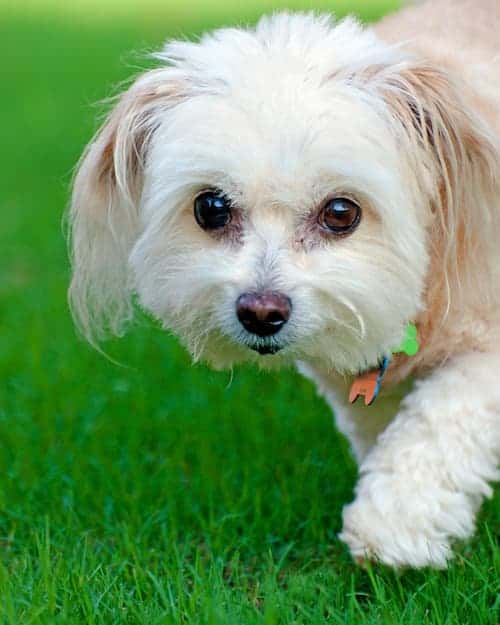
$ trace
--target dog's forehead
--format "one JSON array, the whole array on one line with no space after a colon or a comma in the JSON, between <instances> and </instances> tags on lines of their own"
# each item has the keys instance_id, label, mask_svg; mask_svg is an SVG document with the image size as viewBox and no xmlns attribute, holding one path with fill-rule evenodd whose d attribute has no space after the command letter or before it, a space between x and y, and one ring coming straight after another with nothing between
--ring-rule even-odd
<instances>
[{"instance_id":1,"label":"dog's forehead","mask_svg":"<svg viewBox=\"0 0 500 625\"><path fill-rule=\"evenodd\" d=\"M350 180L354 186L357 178L376 178L382 162L390 168L397 152L389 150L393 139L381 123L377 113L355 91L334 80L327 86L307 86L307 75L294 72L288 75L278 76L266 83L261 75L252 83L253 74L244 86L220 93L196 96L180 105L159 136L160 154L157 159L179 175L184 171L191 176L195 171L201 185L211 183L218 176L230 178L240 190L249 193L258 189L292 197L296 204L301 194L309 196L312 188L326 186L319 193L331 191L332 174L341 185L343 180Z\"/></svg>"},{"instance_id":2,"label":"dog's forehead","mask_svg":"<svg viewBox=\"0 0 500 625\"><path fill-rule=\"evenodd\" d=\"M192 87L193 99L180 109L189 117L189 111L195 114L186 122L194 132L203 128L203 117L219 131L221 139L226 135L248 140L252 132L255 138L261 135L268 141L279 138L279 145L297 145L304 148L321 138L321 129L337 132L328 139L341 142L344 134L359 132L370 112L362 101L362 94L349 84L349 76L370 66L389 62L397 52L378 40L370 29L364 28L351 17L336 23L330 15L285 12L263 17L254 29L224 28L203 36L198 42L170 42L157 57L172 64L174 70ZM214 134L205 132L208 141Z\"/></svg>"},{"instance_id":3,"label":"dog's forehead","mask_svg":"<svg viewBox=\"0 0 500 625\"><path fill-rule=\"evenodd\" d=\"M192 86L191 96L184 99L172 111L168 112L158 134L153 161L161 168L161 180L174 171L180 180L184 174L197 185L212 185L226 176L242 189L270 187L287 191L296 198L301 189L308 193L317 180L334 172L339 179L366 176L375 178L382 162L389 167L396 163L396 151L390 149L394 138L381 122L379 105L371 94L365 93L349 80L350 69L364 67L393 54L379 45L373 35L351 20L335 23L323 16L282 14L261 21L255 30L226 29L205 37L197 44L185 42L170 44L160 57L174 64L176 70L185 75Z\"/></svg>"}]
</instances>

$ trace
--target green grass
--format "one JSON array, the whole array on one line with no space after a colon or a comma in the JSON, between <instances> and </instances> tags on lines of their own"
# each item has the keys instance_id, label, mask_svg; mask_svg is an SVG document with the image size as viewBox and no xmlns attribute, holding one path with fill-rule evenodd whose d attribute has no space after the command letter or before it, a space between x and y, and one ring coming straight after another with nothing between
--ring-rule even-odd
<instances>
[{"instance_id":1,"label":"green grass","mask_svg":"<svg viewBox=\"0 0 500 625\"><path fill-rule=\"evenodd\" d=\"M499 496L484 506L475 539L458 548L459 555L448 571L395 573L377 566L366 572L355 567L337 537L342 505L351 498L356 472L345 442L332 428L330 412L309 384L295 373L264 374L243 367L230 376L193 365L177 343L143 317L129 337L108 346L110 353L127 366L115 366L76 338L66 306L68 267L60 223L73 166L95 127L97 111L91 104L109 94L112 86L129 75L142 61L129 51L151 50L167 35L199 32L203 27L255 18L264 1L251 8L219 2L215 12L179 10L180 3L149 1L144 14L121 7L118 17L95 15L96 2L59 4L47 1L45 14L40 1L0 11L1 103L2 130L0 216L0 625L97 624L317 625L326 623L476 625L499 622ZM365 3L365 17L373 17L392 3Z\"/></svg>"}]
</instances>

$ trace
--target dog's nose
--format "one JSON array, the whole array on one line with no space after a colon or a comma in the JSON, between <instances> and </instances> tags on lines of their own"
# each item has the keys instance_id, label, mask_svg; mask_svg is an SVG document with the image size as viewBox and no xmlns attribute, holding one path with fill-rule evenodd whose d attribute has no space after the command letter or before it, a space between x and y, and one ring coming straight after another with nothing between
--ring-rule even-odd
<instances>
[{"instance_id":1,"label":"dog's nose","mask_svg":"<svg viewBox=\"0 0 500 625\"><path fill-rule=\"evenodd\" d=\"M274 291L265 291L258 293L245 293L240 296L236 303L236 311L239 321L247 331L262 337L272 335L278 332L288 320L290 316L292 306L289 298L281 293Z\"/></svg>"}]
</instances>

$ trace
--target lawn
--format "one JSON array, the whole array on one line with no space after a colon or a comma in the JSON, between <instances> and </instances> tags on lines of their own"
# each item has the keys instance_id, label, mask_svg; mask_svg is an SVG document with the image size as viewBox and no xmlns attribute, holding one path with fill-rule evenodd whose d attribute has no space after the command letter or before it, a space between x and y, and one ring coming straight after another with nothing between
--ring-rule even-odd
<instances>
[{"instance_id":1,"label":"lawn","mask_svg":"<svg viewBox=\"0 0 500 625\"><path fill-rule=\"evenodd\" d=\"M263 9L286 4L257 0L247 3L158 0L130 1L3 0L0 5L1 110L2 132L0 199L0 539L0 625L140 625L258 625L381 624L483 625L498 623L500 607L500 497L488 502L482 510L475 539L458 546L458 556L448 571L393 572L376 566L366 571L356 568L338 538L342 505L350 499L357 472L344 439L333 430L330 412L311 385L292 370L268 375L244 367L232 375L192 365L179 344L143 316L127 338L106 345L121 367L100 356L76 336L66 305L68 263L61 223L73 166L95 127L99 110L93 103L112 93L115 85L147 63L142 56L168 36L194 35L217 24L253 21ZM393 1L336 2L287 2L292 7L355 8L367 20L397 4Z\"/></svg>"}]
</instances>

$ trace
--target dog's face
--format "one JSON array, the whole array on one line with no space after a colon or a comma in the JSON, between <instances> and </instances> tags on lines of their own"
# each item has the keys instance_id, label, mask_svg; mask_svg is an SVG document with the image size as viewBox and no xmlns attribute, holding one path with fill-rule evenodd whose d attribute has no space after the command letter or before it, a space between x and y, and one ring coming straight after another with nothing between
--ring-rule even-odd
<instances>
[{"instance_id":1,"label":"dog's face","mask_svg":"<svg viewBox=\"0 0 500 625\"><path fill-rule=\"evenodd\" d=\"M86 333L100 316L114 329L130 314L129 293L136 292L142 306L181 337L195 357L223 366L247 359L271 365L297 359L317 362L340 371L354 372L373 365L399 341L406 325L420 310L432 243L433 209L443 188L421 126L429 126L429 114L415 94L410 103L400 84L413 84L405 74L405 62L350 20L333 27L326 18L282 15L261 22L255 32L225 30L196 44L170 44L164 54L173 65L142 76L122 99L84 159L74 187L73 232L75 275L72 291L74 308Z\"/></svg>"},{"instance_id":2,"label":"dog's face","mask_svg":"<svg viewBox=\"0 0 500 625\"><path fill-rule=\"evenodd\" d=\"M334 84L305 86L308 74L302 70L290 75L262 59L262 65L247 70L243 64L234 93L200 95L169 113L168 120L156 133L150 148L143 192L143 228L129 258L141 304L181 336L193 353L221 364L244 359L260 359L265 363L292 357L325 361L340 369L365 367L398 342L403 325L417 312L427 260L425 224L409 166L402 161L396 140L368 104L359 101L356 90Z\"/></svg>"}]
</instances>

